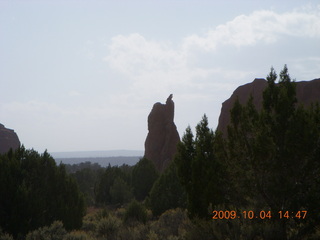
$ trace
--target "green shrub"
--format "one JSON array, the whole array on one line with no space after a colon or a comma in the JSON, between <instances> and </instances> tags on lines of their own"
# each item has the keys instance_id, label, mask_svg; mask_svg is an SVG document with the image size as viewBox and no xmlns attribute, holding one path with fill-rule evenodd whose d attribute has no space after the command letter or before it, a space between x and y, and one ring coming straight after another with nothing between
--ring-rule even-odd
<instances>
[{"instance_id":1,"label":"green shrub","mask_svg":"<svg viewBox=\"0 0 320 240\"><path fill-rule=\"evenodd\" d=\"M257 230L258 230L257 226L256 221L248 221L248 219L242 220L244 219L227 219L209 220L194 218L191 225L189 229L186 233L185 240L201 239L205 240L218 239L228 239L241 240L250 239L261 240Z\"/></svg>"},{"instance_id":2,"label":"green shrub","mask_svg":"<svg viewBox=\"0 0 320 240\"><path fill-rule=\"evenodd\" d=\"M6 233L1 233L0 231L0 240L13 240L13 237L10 235Z\"/></svg>"},{"instance_id":3,"label":"green shrub","mask_svg":"<svg viewBox=\"0 0 320 240\"><path fill-rule=\"evenodd\" d=\"M97 222L93 220L92 220L87 219L83 221L83 224L81 229L86 232L95 232L97 227Z\"/></svg>"},{"instance_id":4,"label":"green shrub","mask_svg":"<svg viewBox=\"0 0 320 240\"><path fill-rule=\"evenodd\" d=\"M198 239L207 240L218 239L212 227L212 222L210 221L195 218L194 220L193 218L193 224L187 232L186 235L186 239L189 240Z\"/></svg>"},{"instance_id":5,"label":"green shrub","mask_svg":"<svg viewBox=\"0 0 320 240\"><path fill-rule=\"evenodd\" d=\"M43 227L28 233L26 237L26 240L63 240L63 239L67 232L66 232L61 221L54 221L49 227L47 226Z\"/></svg>"},{"instance_id":6,"label":"green shrub","mask_svg":"<svg viewBox=\"0 0 320 240\"><path fill-rule=\"evenodd\" d=\"M157 234L158 233L156 233L152 230L151 229L147 235L147 239L150 240L159 240L159 238Z\"/></svg>"},{"instance_id":7,"label":"green shrub","mask_svg":"<svg viewBox=\"0 0 320 240\"><path fill-rule=\"evenodd\" d=\"M185 210L179 209L170 209L165 212L159 217L158 221L156 221L151 225L151 229L161 238L159 239L167 239L171 236L172 239L175 236L180 236L182 237L190 227L191 223L189 219Z\"/></svg>"},{"instance_id":8,"label":"green shrub","mask_svg":"<svg viewBox=\"0 0 320 240\"><path fill-rule=\"evenodd\" d=\"M104 209L97 212L94 216L95 219L98 220L105 218L107 218L109 215L109 213L107 209L105 207Z\"/></svg>"},{"instance_id":9,"label":"green shrub","mask_svg":"<svg viewBox=\"0 0 320 240\"><path fill-rule=\"evenodd\" d=\"M118 235L119 239L130 240L144 240L148 239L157 240L154 238L147 238L149 229L147 225L137 222L135 222L135 224L131 226L126 226L122 229L121 230Z\"/></svg>"},{"instance_id":10,"label":"green shrub","mask_svg":"<svg viewBox=\"0 0 320 240\"><path fill-rule=\"evenodd\" d=\"M169 240L180 240L180 237L179 236L175 236L171 235L166 239Z\"/></svg>"},{"instance_id":11,"label":"green shrub","mask_svg":"<svg viewBox=\"0 0 320 240\"><path fill-rule=\"evenodd\" d=\"M147 211L145 207L140 203L135 200L133 200L128 206L126 210L124 218L124 222L128 223L130 221L136 221L144 223L146 223L147 219Z\"/></svg>"},{"instance_id":12,"label":"green shrub","mask_svg":"<svg viewBox=\"0 0 320 240\"><path fill-rule=\"evenodd\" d=\"M121 220L116 217L112 215L110 215L106 218L102 218L98 223L97 228L97 233L99 237L106 237L108 240L117 239L117 236L121 227Z\"/></svg>"},{"instance_id":13,"label":"green shrub","mask_svg":"<svg viewBox=\"0 0 320 240\"><path fill-rule=\"evenodd\" d=\"M64 237L64 239L62 240L94 240L94 238L90 236L85 232L81 231L74 231L69 233Z\"/></svg>"},{"instance_id":14,"label":"green shrub","mask_svg":"<svg viewBox=\"0 0 320 240\"><path fill-rule=\"evenodd\" d=\"M316 226L315 233L311 234L311 236L305 237L304 240L308 240L306 239L311 240L315 240L320 239L320 226L318 226L317 228Z\"/></svg>"},{"instance_id":15,"label":"green shrub","mask_svg":"<svg viewBox=\"0 0 320 240\"><path fill-rule=\"evenodd\" d=\"M125 219L124 218L126 211L126 209L124 208L118 208L117 210L116 208L115 215L116 216L121 219Z\"/></svg>"}]
</instances>

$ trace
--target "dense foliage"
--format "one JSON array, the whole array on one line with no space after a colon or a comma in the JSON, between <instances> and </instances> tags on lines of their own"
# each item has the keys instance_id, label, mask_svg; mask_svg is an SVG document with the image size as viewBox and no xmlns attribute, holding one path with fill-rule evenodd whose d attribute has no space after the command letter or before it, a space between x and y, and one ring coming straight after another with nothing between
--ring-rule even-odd
<instances>
[{"instance_id":1,"label":"dense foliage","mask_svg":"<svg viewBox=\"0 0 320 240\"><path fill-rule=\"evenodd\" d=\"M95 163L87 162L82 163L70 165L66 165L66 169L69 174L75 178L79 186L80 191L84 194L86 200L86 204L87 206L91 206L95 205L95 191L94 191L96 184L103 174L104 172L104 168L102 168L99 164Z\"/></svg>"},{"instance_id":2,"label":"dense foliage","mask_svg":"<svg viewBox=\"0 0 320 240\"><path fill-rule=\"evenodd\" d=\"M289 237L299 239L314 230L320 219L319 211L320 191L320 111L319 103L306 108L297 104L295 84L291 79L286 65L280 74L279 84L275 84L277 75L273 68L267 78L268 86L263 94L263 108L259 111L254 107L252 97L244 107L237 101L231 111L231 124L228 130L228 138L224 146L224 159L228 164L228 171L235 195L232 200L233 204L241 208L249 206L254 209L266 209L271 211L273 215L274 234L272 239L285 239ZM295 217L295 213L302 210L308 212L308 216L303 220ZM289 219L285 217L280 219L279 211L291 213Z\"/></svg>"},{"instance_id":3,"label":"dense foliage","mask_svg":"<svg viewBox=\"0 0 320 240\"><path fill-rule=\"evenodd\" d=\"M278 84L275 83L277 75L273 68L267 78L268 85L263 94L262 109L256 109L251 96L247 104L243 106L237 100L231 111L231 122L228 128L228 135L225 139L220 132L213 133L207 126L207 120L206 115L197 126L195 140L190 127L188 127L179 146L176 158L180 179L188 194L188 210L191 217L196 216L209 219L210 210L230 210L237 211L239 215L244 211L250 211L258 213L262 211L271 212L267 220L255 219L249 222L238 218L228 223L229 233L238 229L237 236L244 238L249 237L267 239L301 239L313 233L319 225L320 215L320 152L320 108L318 102L309 107L297 104L295 84L291 79L286 66L281 72ZM307 217L302 216L302 212L307 213ZM242 228L247 225L246 231Z\"/></svg>"},{"instance_id":4,"label":"dense foliage","mask_svg":"<svg viewBox=\"0 0 320 240\"><path fill-rule=\"evenodd\" d=\"M96 204L105 205L111 204L116 205L122 204L130 201L133 196L133 192L131 184L131 167L124 165L120 167L116 166L111 167L109 163L109 165L104 172L96 182L95 191Z\"/></svg>"},{"instance_id":5,"label":"dense foliage","mask_svg":"<svg viewBox=\"0 0 320 240\"><path fill-rule=\"evenodd\" d=\"M159 175L155 168L154 164L149 160L143 157L137 164L132 167L125 165L119 166L121 167L115 166L111 167L110 165L106 168L104 172L97 181L95 188L96 203L102 205L121 205L130 202L134 198L140 201L144 200L148 195L154 183Z\"/></svg>"},{"instance_id":6,"label":"dense foliage","mask_svg":"<svg viewBox=\"0 0 320 240\"><path fill-rule=\"evenodd\" d=\"M208 207L220 204L224 202L224 196L223 192L224 186L223 179L224 171L223 166L217 157L214 150L214 142L215 136L212 130L208 126L208 120L205 114L202 120L196 127L196 137L194 137L190 127L187 128L181 142L178 147L178 152L174 161L177 163L179 176L187 194L187 207L191 217L203 217L201 218L209 217Z\"/></svg>"},{"instance_id":7,"label":"dense foliage","mask_svg":"<svg viewBox=\"0 0 320 240\"><path fill-rule=\"evenodd\" d=\"M25 234L32 229L51 224L54 220L61 220L64 225L67 229L80 228L85 211L84 199L72 177L68 176L63 165L57 166L54 159L46 152L40 155L39 153L33 150L26 150L23 146L16 151L8 153L0 156L0 191L1 195L0 202L0 225L3 230L16 236L21 234Z\"/></svg>"},{"instance_id":8,"label":"dense foliage","mask_svg":"<svg viewBox=\"0 0 320 240\"><path fill-rule=\"evenodd\" d=\"M132 184L134 191L134 195L137 200L144 200L148 195L154 183L157 179L159 175L152 161L146 158L142 158L134 167L132 171Z\"/></svg>"},{"instance_id":9,"label":"dense foliage","mask_svg":"<svg viewBox=\"0 0 320 240\"><path fill-rule=\"evenodd\" d=\"M158 216L165 212L166 210L178 208L186 208L186 193L178 178L177 169L175 161L173 161L154 183L149 195L149 204L152 211L154 215Z\"/></svg>"},{"instance_id":10,"label":"dense foliage","mask_svg":"<svg viewBox=\"0 0 320 240\"><path fill-rule=\"evenodd\" d=\"M124 216L124 220L126 223L131 221L136 222L136 221L144 223L146 223L147 217L147 211L144 205L135 200L133 200L128 206L127 208Z\"/></svg>"}]
</instances>

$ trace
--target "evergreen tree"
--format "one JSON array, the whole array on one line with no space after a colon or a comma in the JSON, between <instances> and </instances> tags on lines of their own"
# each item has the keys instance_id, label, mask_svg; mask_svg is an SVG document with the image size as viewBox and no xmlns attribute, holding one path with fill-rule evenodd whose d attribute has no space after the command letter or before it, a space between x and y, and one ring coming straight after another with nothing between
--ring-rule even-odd
<instances>
[{"instance_id":1,"label":"evergreen tree","mask_svg":"<svg viewBox=\"0 0 320 240\"><path fill-rule=\"evenodd\" d=\"M124 174L118 166L113 166L112 168L110 164L109 164L105 171L105 172L101 177L97 184L96 189L95 187L96 202L102 204L113 204L112 197L110 190L111 188L114 184L115 179L118 177L122 179L125 179Z\"/></svg>"},{"instance_id":2,"label":"evergreen tree","mask_svg":"<svg viewBox=\"0 0 320 240\"><path fill-rule=\"evenodd\" d=\"M182 138L182 141L178 143L177 152L176 156L174 161L176 162L178 168L177 170L179 177L180 180L182 184L185 188L187 192L191 192L192 186L192 170L191 165L193 160L195 156L195 149L194 136L190 127L191 126L188 126Z\"/></svg>"},{"instance_id":3,"label":"evergreen tree","mask_svg":"<svg viewBox=\"0 0 320 240\"><path fill-rule=\"evenodd\" d=\"M277 228L271 239L286 239L290 237L300 240L306 234L313 230L319 219L320 206L315 203L320 201L320 192L319 183L320 175L319 154L320 148L319 105L315 105L310 108L304 108L297 104L295 85L288 73L288 68L284 65L278 84L275 83L277 75L273 68L267 77L268 85L263 94L263 106L261 112L254 108L252 96L244 107L237 100L231 111L231 123L228 129L227 147L224 151L233 188L237 193L232 203L240 207L252 206L259 210L268 209L272 211L273 215L272 221L276 221ZM295 217L295 213L302 210L308 211L308 217L303 220ZM294 218L294 222L285 218L279 219L279 211L290 213L290 219ZM296 232L292 232L293 227Z\"/></svg>"},{"instance_id":4,"label":"evergreen tree","mask_svg":"<svg viewBox=\"0 0 320 240\"><path fill-rule=\"evenodd\" d=\"M190 127L187 128L181 142L178 147L178 152L175 159L178 167L178 171L181 182L185 188L187 195L187 206L190 216L193 217L209 218L208 207L217 205L223 202L224 198L222 192L223 186L221 181L223 174L222 164L218 160L215 155L214 146L215 136L212 130L208 126L208 120L205 114L200 122L196 127L196 137L194 138Z\"/></svg>"},{"instance_id":5,"label":"evergreen tree","mask_svg":"<svg viewBox=\"0 0 320 240\"><path fill-rule=\"evenodd\" d=\"M152 161L151 161L146 158L142 158L134 167L132 171L132 184L134 191L134 195L137 200L144 200L148 195L154 183L157 179L159 175Z\"/></svg>"},{"instance_id":6,"label":"evergreen tree","mask_svg":"<svg viewBox=\"0 0 320 240\"><path fill-rule=\"evenodd\" d=\"M7 154L0 156L0 225L5 231L14 235L14 236L23 235L32 230L45 225L49 225L56 220L61 220L67 229L81 228L82 218L85 212L84 198L80 192L76 183L71 177L67 175L63 165L57 166L54 159L45 151L42 155L33 150L26 150L23 146L14 152L11 151Z\"/></svg>"},{"instance_id":7,"label":"evergreen tree","mask_svg":"<svg viewBox=\"0 0 320 240\"><path fill-rule=\"evenodd\" d=\"M152 211L154 215L159 216L164 212L169 209L182 208L186 208L186 193L179 180L177 173L177 168L175 162L173 161L160 176L155 182L150 192L150 206Z\"/></svg>"},{"instance_id":8,"label":"evergreen tree","mask_svg":"<svg viewBox=\"0 0 320 240\"><path fill-rule=\"evenodd\" d=\"M95 203L95 197L94 188L99 179L101 179L102 174L104 173L103 169L100 165L96 164L92 164L89 162L84 163L86 164L82 163L77 165L72 165L66 166L67 168L67 172L70 172L71 168L83 167L85 168L79 168L72 173L71 174L76 180L80 190L84 195L86 200L86 204L89 206L93 206Z\"/></svg>"},{"instance_id":9,"label":"evergreen tree","mask_svg":"<svg viewBox=\"0 0 320 240\"><path fill-rule=\"evenodd\" d=\"M112 199L112 203L117 204L122 204L130 202L130 201L133 197L132 189L122 178L118 177L117 177L114 182L110 189L110 194Z\"/></svg>"}]
</instances>

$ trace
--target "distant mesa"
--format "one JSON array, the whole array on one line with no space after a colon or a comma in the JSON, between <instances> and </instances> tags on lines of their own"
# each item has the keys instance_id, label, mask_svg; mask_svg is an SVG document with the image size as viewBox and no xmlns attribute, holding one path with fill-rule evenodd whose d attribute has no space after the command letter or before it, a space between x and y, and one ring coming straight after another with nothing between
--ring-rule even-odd
<instances>
[{"instance_id":1,"label":"distant mesa","mask_svg":"<svg viewBox=\"0 0 320 240\"><path fill-rule=\"evenodd\" d=\"M14 130L5 128L5 126L4 125L0 123L0 154L3 154L8 152L11 148L14 150L15 150L20 147L20 142L18 137Z\"/></svg>"},{"instance_id":2,"label":"distant mesa","mask_svg":"<svg viewBox=\"0 0 320 240\"><path fill-rule=\"evenodd\" d=\"M251 93L253 97L253 102L256 108L260 110L262 107L262 101L263 99L262 94L264 90L267 86L267 81L264 79L255 79L253 82L240 86L234 91L230 98L223 102L220 115L217 129L222 132L225 137L227 134L227 127L230 122L230 110L232 109L233 105L238 97L240 104L244 104L248 101ZM308 106L315 102L320 102L320 79L316 79L309 81L304 81L296 82L296 89L297 99L298 103L302 103L303 105Z\"/></svg>"},{"instance_id":3,"label":"distant mesa","mask_svg":"<svg viewBox=\"0 0 320 240\"><path fill-rule=\"evenodd\" d=\"M172 99L173 95L171 94L167 99L165 105L158 102L154 104L152 109L148 117L148 133L147 137L145 141L145 152L144 156L148 159L154 162L157 170L161 172L167 167L173 158L177 150L177 145L180 141L179 133L174 122L174 103Z\"/></svg>"}]
</instances>

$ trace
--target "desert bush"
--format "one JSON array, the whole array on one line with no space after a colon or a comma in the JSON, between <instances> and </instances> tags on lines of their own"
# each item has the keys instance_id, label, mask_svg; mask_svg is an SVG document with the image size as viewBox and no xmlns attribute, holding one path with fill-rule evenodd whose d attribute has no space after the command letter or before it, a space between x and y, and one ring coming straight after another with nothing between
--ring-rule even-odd
<instances>
[{"instance_id":1,"label":"desert bush","mask_svg":"<svg viewBox=\"0 0 320 240\"><path fill-rule=\"evenodd\" d=\"M305 240L315 240L320 239L320 226L318 226L317 228L316 226L315 232L310 236L303 238Z\"/></svg>"},{"instance_id":2,"label":"desert bush","mask_svg":"<svg viewBox=\"0 0 320 240\"><path fill-rule=\"evenodd\" d=\"M116 210L114 211L110 211L106 209L102 209L92 213L91 213L85 216L83 220L83 224L81 229L86 232L92 233L97 235L98 236L104 236L108 233L111 233L113 229L122 224L121 221L123 215L125 210L123 209ZM114 225L113 227L112 225L112 220L115 220Z\"/></svg>"},{"instance_id":3,"label":"desert bush","mask_svg":"<svg viewBox=\"0 0 320 240\"><path fill-rule=\"evenodd\" d=\"M87 219L83 221L83 224L81 229L86 232L95 232L97 227L97 222L94 220Z\"/></svg>"},{"instance_id":4,"label":"desert bush","mask_svg":"<svg viewBox=\"0 0 320 240\"><path fill-rule=\"evenodd\" d=\"M114 213L116 217L121 218L119 219L124 219L125 213L126 213L126 209L122 207L117 209L116 209L115 213Z\"/></svg>"},{"instance_id":5,"label":"desert bush","mask_svg":"<svg viewBox=\"0 0 320 240\"><path fill-rule=\"evenodd\" d=\"M124 228L120 230L118 237L120 238L118 239L131 240L144 240L148 239L147 237L149 229L147 225L137 222L135 222L135 224L131 226L124 226ZM154 240L156 240L155 238Z\"/></svg>"},{"instance_id":6,"label":"desert bush","mask_svg":"<svg viewBox=\"0 0 320 240\"><path fill-rule=\"evenodd\" d=\"M185 235L186 231L190 228L191 223L187 215L187 214L186 210L184 210L177 208L179 209L172 209L168 210L161 215L158 220L154 222L151 224L151 228L159 237L159 239L168 239L171 235L171 238Z\"/></svg>"},{"instance_id":7,"label":"desert bush","mask_svg":"<svg viewBox=\"0 0 320 240\"><path fill-rule=\"evenodd\" d=\"M97 226L98 222L97 220L98 216L99 215L101 214L99 210L98 212L92 212L86 215L83 219L83 223L81 229L86 232L91 232L95 233L96 231Z\"/></svg>"},{"instance_id":8,"label":"desert bush","mask_svg":"<svg viewBox=\"0 0 320 240\"><path fill-rule=\"evenodd\" d=\"M54 221L49 227L47 226L43 227L28 233L26 237L26 240L63 240L67 232L66 232L61 221Z\"/></svg>"},{"instance_id":9,"label":"desert bush","mask_svg":"<svg viewBox=\"0 0 320 240\"><path fill-rule=\"evenodd\" d=\"M187 230L186 236L186 240L200 239L205 240L209 240L218 239L215 235L215 234L212 227L212 222L201 219L199 219L195 218L194 220L193 218L193 223L190 228L188 232Z\"/></svg>"},{"instance_id":10,"label":"desert bush","mask_svg":"<svg viewBox=\"0 0 320 240\"><path fill-rule=\"evenodd\" d=\"M110 214L107 218L103 218L98 222L97 229L97 233L99 237L107 237L108 240L117 239L118 234L122 224L121 220L116 217L115 216Z\"/></svg>"},{"instance_id":11,"label":"desert bush","mask_svg":"<svg viewBox=\"0 0 320 240\"><path fill-rule=\"evenodd\" d=\"M99 219L107 218L109 215L109 213L107 209L105 208L101 210L100 210L93 215L93 218L96 220L101 220Z\"/></svg>"},{"instance_id":12,"label":"desert bush","mask_svg":"<svg viewBox=\"0 0 320 240\"><path fill-rule=\"evenodd\" d=\"M0 230L0 240L13 240L13 239L12 235L6 233L2 233L1 228Z\"/></svg>"},{"instance_id":13,"label":"desert bush","mask_svg":"<svg viewBox=\"0 0 320 240\"><path fill-rule=\"evenodd\" d=\"M143 204L138 202L135 200L133 200L128 206L125 213L124 218L124 222L129 223L127 222L133 221L133 222L137 221L139 222L146 223L147 219L147 211Z\"/></svg>"},{"instance_id":14,"label":"desert bush","mask_svg":"<svg viewBox=\"0 0 320 240\"><path fill-rule=\"evenodd\" d=\"M203 219L195 218L192 222L188 231L186 232L185 237L186 240L200 239L209 240L215 239L220 240L225 240L229 239L236 240L248 240L246 239L263 240L261 239L268 240L261 237L261 231L260 226L261 224L257 221L245 219L229 219L207 220Z\"/></svg>"},{"instance_id":15,"label":"desert bush","mask_svg":"<svg viewBox=\"0 0 320 240\"><path fill-rule=\"evenodd\" d=\"M166 239L169 240L180 240L180 237L179 236L175 236L171 235Z\"/></svg>"},{"instance_id":16,"label":"desert bush","mask_svg":"<svg viewBox=\"0 0 320 240\"><path fill-rule=\"evenodd\" d=\"M147 221L151 221L153 218L154 217L153 214L152 210L148 209L146 209L146 211Z\"/></svg>"},{"instance_id":17,"label":"desert bush","mask_svg":"<svg viewBox=\"0 0 320 240\"><path fill-rule=\"evenodd\" d=\"M157 234L158 233L156 233L152 230L151 229L147 235L147 238L145 239L152 240L159 240L159 238Z\"/></svg>"},{"instance_id":18,"label":"desert bush","mask_svg":"<svg viewBox=\"0 0 320 240\"><path fill-rule=\"evenodd\" d=\"M69 233L64 237L64 239L62 240L93 240L96 238L94 238L86 233L87 232L79 231L73 231Z\"/></svg>"}]
</instances>

